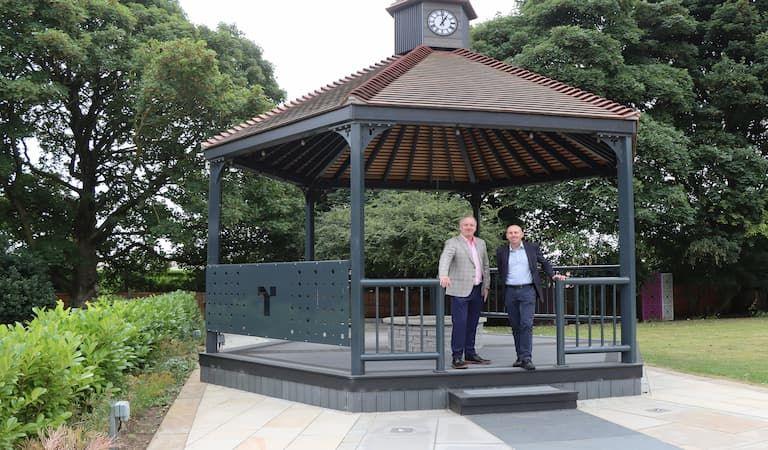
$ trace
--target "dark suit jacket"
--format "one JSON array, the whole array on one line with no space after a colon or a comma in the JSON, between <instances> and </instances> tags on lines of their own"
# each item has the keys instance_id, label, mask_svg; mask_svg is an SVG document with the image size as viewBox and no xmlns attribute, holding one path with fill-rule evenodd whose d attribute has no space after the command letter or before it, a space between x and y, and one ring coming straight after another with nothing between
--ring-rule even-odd
<instances>
[{"instance_id":1,"label":"dark suit jacket","mask_svg":"<svg viewBox=\"0 0 768 450\"><path fill-rule=\"evenodd\" d=\"M523 243L536 292L539 300L543 299L541 275L537 264L541 264L544 271L550 278L555 274L551 264L544 256L538 244L524 241ZM498 284L504 287L508 272L509 244L507 243L497 249L496 253L499 279ZM502 299L504 294L502 289Z\"/></svg>"}]
</instances>

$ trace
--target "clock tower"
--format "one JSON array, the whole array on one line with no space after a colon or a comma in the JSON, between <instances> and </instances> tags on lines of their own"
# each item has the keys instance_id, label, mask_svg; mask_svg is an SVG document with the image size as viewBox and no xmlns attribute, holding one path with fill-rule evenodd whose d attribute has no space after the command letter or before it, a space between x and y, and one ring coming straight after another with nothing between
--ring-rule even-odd
<instances>
[{"instance_id":1,"label":"clock tower","mask_svg":"<svg viewBox=\"0 0 768 450\"><path fill-rule=\"evenodd\" d=\"M469 21L478 18L469 0L399 0L386 9L395 20L395 53L404 54L421 45L444 49L469 48Z\"/></svg>"}]
</instances>

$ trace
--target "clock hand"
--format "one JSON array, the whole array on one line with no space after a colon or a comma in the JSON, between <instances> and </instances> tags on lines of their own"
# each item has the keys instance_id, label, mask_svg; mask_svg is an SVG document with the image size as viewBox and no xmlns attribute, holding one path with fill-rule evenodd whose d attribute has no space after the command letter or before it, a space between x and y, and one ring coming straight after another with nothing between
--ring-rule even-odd
<instances>
[{"instance_id":1,"label":"clock hand","mask_svg":"<svg viewBox=\"0 0 768 450\"><path fill-rule=\"evenodd\" d=\"M441 27L443 25L447 17L448 16L444 14L442 19L440 23Z\"/></svg>"}]
</instances>

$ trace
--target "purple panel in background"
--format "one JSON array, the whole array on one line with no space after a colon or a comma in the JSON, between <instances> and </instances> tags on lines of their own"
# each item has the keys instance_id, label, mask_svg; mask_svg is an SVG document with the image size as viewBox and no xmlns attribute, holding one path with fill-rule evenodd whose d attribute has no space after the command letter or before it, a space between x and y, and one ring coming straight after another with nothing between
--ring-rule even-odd
<instances>
[{"instance_id":1,"label":"purple panel in background","mask_svg":"<svg viewBox=\"0 0 768 450\"><path fill-rule=\"evenodd\" d=\"M663 301L662 296L662 280L661 273L656 272L644 283L641 289L642 311L642 321L655 320L662 320L662 305Z\"/></svg>"}]
</instances>

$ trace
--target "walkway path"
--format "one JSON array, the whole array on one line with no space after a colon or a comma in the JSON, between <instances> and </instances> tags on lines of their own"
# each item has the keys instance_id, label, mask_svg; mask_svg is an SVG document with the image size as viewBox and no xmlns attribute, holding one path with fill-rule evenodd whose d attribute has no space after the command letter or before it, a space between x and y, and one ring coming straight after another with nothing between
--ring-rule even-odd
<instances>
[{"instance_id":1,"label":"walkway path","mask_svg":"<svg viewBox=\"0 0 768 450\"><path fill-rule=\"evenodd\" d=\"M588 400L579 402L578 410L526 413L460 416L446 410L376 413L346 413L201 383L198 370L194 372L168 413L149 448L162 450L183 449L197 450L336 449L438 450L555 449L585 449L618 448L623 450L680 448L693 449L768 449L768 389L738 383L683 374L667 370L647 367L643 396Z\"/></svg>"}]
</instances>

